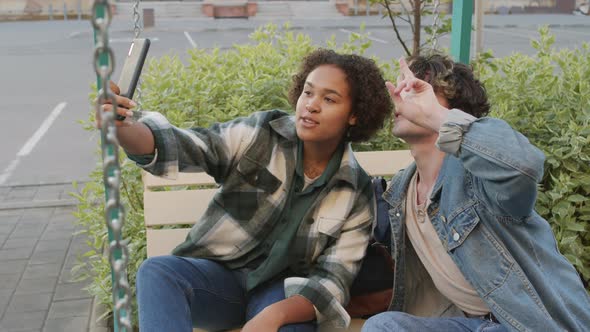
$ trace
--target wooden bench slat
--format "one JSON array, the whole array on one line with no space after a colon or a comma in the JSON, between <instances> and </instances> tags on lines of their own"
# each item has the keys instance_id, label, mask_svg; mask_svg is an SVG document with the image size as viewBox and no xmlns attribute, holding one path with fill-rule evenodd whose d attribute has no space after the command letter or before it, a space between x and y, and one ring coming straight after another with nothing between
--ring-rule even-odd
<instances>
[{"instance_id":1,"label":"wooden bench slat","mask_svg":"<svg viewBox=\"0 0 590 332\"><path fill-rule=\"evenodd\" d=\"M169 255L176 246L184 241L190 229L191 228L169 229L160 229L156 230L147 228L146 232L147 244L147 255L148 257L165 255Z\"/></svg>"},{"instance_id":2,"label":"wooden bench slat","mask_svg":"<svg viewBox=\"0 0 590 332\"><path fill-rule=\"evenodd\" d=\"M150 188L172 186L195 185L208 185L215 184L214 178L206 173L201 172L199 173L179 173L177 179L173 180L155 176L147 172L143 171L142 174L143 178L144 188Z\"/></svg>"},{"instance_id":3,"label":"wooden bench slat","mask_svg":"<svg viewBox=\"0 0 590 332\"><path fill-rule=\"evenodd\" d=\"M396 151L371 151L355 152L355 156L368 174L375 176L391 176L401 169L407 166L412 160L409 150L398 150ZM147 189L170 186L197 185L208 185L215 184L214 178L205 173L179 173L178 178L174 180L158 177L144 171L143 176L144 187Z\"/></svg>"},{"instance_id":4,"label":"wooden bench slat","mask_svg":"<svg viewBox=\"0 0 590 332\"><path fill-rule=\"evenodd\" d=\"M203 214L217 189L202 189L198 190L166 191L155 192L144 191L144 221L147 226L163 225L186 224L194 224Z\"/></svg>"},{"instance_id":5,"label":"wooden bench slat","mask_svg":"<svg viewBox=\"0 0 590 332\"><path fill-rule=\"evenodd\" d=\"M408 166L413 160L413 159L409 150L399 150L397 151L375 151L355 152L355 156L359 163L368 174L372 176L392 176L400 170Z\"/></svg>"}]
</instances>

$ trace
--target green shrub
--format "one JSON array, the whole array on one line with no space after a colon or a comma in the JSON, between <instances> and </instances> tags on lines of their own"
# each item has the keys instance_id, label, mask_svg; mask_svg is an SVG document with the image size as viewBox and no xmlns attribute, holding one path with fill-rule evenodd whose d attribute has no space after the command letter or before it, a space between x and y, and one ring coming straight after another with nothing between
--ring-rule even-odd
<instances>
[{"instance_id":1,"label":"green shrub","mask_svg":"<svg viewBox=\"0 0 590 332\"><path fill-rule=\"evenodd\" d=\"M493 116L505 119L546 154L545 174L540 186L536 208L539 214L549 221L555 233L559 249L582 275L587 287L590 280L590 235L589 231L590 205L590 48L587 43L578 49L552 49L554 38L545 27L540 30L540 39L531 43L538 52L533 56L516 54L500 59L485 59L476 66L490 96Z\"/></svg>"}]
</instances>

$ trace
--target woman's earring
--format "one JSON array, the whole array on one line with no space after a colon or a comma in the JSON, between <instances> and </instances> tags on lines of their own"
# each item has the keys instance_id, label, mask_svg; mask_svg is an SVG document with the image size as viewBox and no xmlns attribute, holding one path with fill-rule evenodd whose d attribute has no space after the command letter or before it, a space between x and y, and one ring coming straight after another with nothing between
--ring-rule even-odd
<instances>
[{"instance_id":1,"label":"woman's earring","mask_svg":"<svg viewBox=\"0 0 590 332\"><path fill-rule=\"evenodd\" d=\"M350 141L351 134L351 130L354 126L355 125L350 125L347 130L346 135L345 137L347 141Z\"/></svg>"}]
</instances>

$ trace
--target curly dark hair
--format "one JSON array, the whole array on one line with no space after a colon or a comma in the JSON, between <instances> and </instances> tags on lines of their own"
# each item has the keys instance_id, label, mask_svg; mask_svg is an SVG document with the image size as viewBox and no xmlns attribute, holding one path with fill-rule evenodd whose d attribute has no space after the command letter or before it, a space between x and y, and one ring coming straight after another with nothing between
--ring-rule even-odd
<instances>
[{"instance_id":1,"label":"curly dark hair","mask_svg":"<svg viewBox=\"0 0 590 332\"><path fill-rule=\"evenodd\" d=\"M373 60L356 55L348 54L339 54L332 50L324 49L317 49L303 59L299 72L293 76L293 80L288 96L291 105L295 108L309 73L321 65L333 65L339 68L345 73L350 92L352 104L352 113L357 119L356 125L350 127L346 139L347 141L356 142L365 141L372 137L378 130L382 128L385 120L392 113L393 105L380 70Z\"/></svg>"},{"instance_id":2,"label":"curly dark hair","mask_svg":"<svg viewBox=\"0 0 590 332\"><path fill-rule=\"evenodd\" d=\"M450 108L457 108L478 118L485 116L489 113L490 107L485 89L482 83L475 77L471 67L464 64L455 62L447 56L433 51L430 55L422 56L414 56L407 59L410 68L416 77L430 83L433 87L435 93L440 94L447 99Z\"/></svg>"}]
</instances>

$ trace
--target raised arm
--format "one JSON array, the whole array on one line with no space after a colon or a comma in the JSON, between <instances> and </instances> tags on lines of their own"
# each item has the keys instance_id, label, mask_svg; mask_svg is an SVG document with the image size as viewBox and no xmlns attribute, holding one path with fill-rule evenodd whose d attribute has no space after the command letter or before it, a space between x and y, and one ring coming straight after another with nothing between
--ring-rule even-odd
<instances>
[{"instance_id":1,"label":"raised arm","mask_svg":"<svg viewBox=\"0 0 590 332\"><path fill-rule=\"evenodd\" d=\"M167 119L159 113L153 112L144 112L144 116L137 122L117 121L119 143L125 150L129 158L133 160L141 167L155 175L175 178L178 172L205 172L214 177L218 183L222 183L236 159L237 161L249 145L256 132L261 129L268 117L278 116L278 112L259 112L244 118L239 118L229 122L215 124L208 128L200 128L182 129L171 125ZM128 108L133 106L132 101L126 98L118 96L117 101L119 105L117 113L128 117ZM112 111L112 105L103 105L107 111ZM116 85L112 85L113 92L118 92Z\"/></svg>"},{"instance_id":2,"label":"raised arm","mask_svg":"<svg viewBox=\"0 0 590 332\"><path fill-rule=\"evenodd\" d=\"M536 186L543 174L544 154L531 144L526 137L513 129L504 121L491 118L477 118L460 110L455 109L451 110L441 105L430 84L415 77L405 62L400 60L400 78L397 85L387 83L397 112L417 125L430 130L439 135L437 145L441 151L454 155L462 161L464 168L474 176L476 190L482 198L500 207L505 215L516 217L526 217L533 211L536 195Z\"/></svg>"},{"instance_id":3,"label":"raised arm","mask_svg":"<svg viewBox=\"0 0 590 332\"><path fill-rule=\"evenodd\" d=\"M543 176L544 154L537 148L531 144L525 136L511 128L505 121L492 118L469 119L470 115L458 110L452 110L440 131L438 146L440 150L455 156L461 160L465 169L474 176L474 188L481 198L500 208L504 216L511 216L517 218L527 217L533 211L537 192L537 184Z\"/></svg>"}]
</instances>

